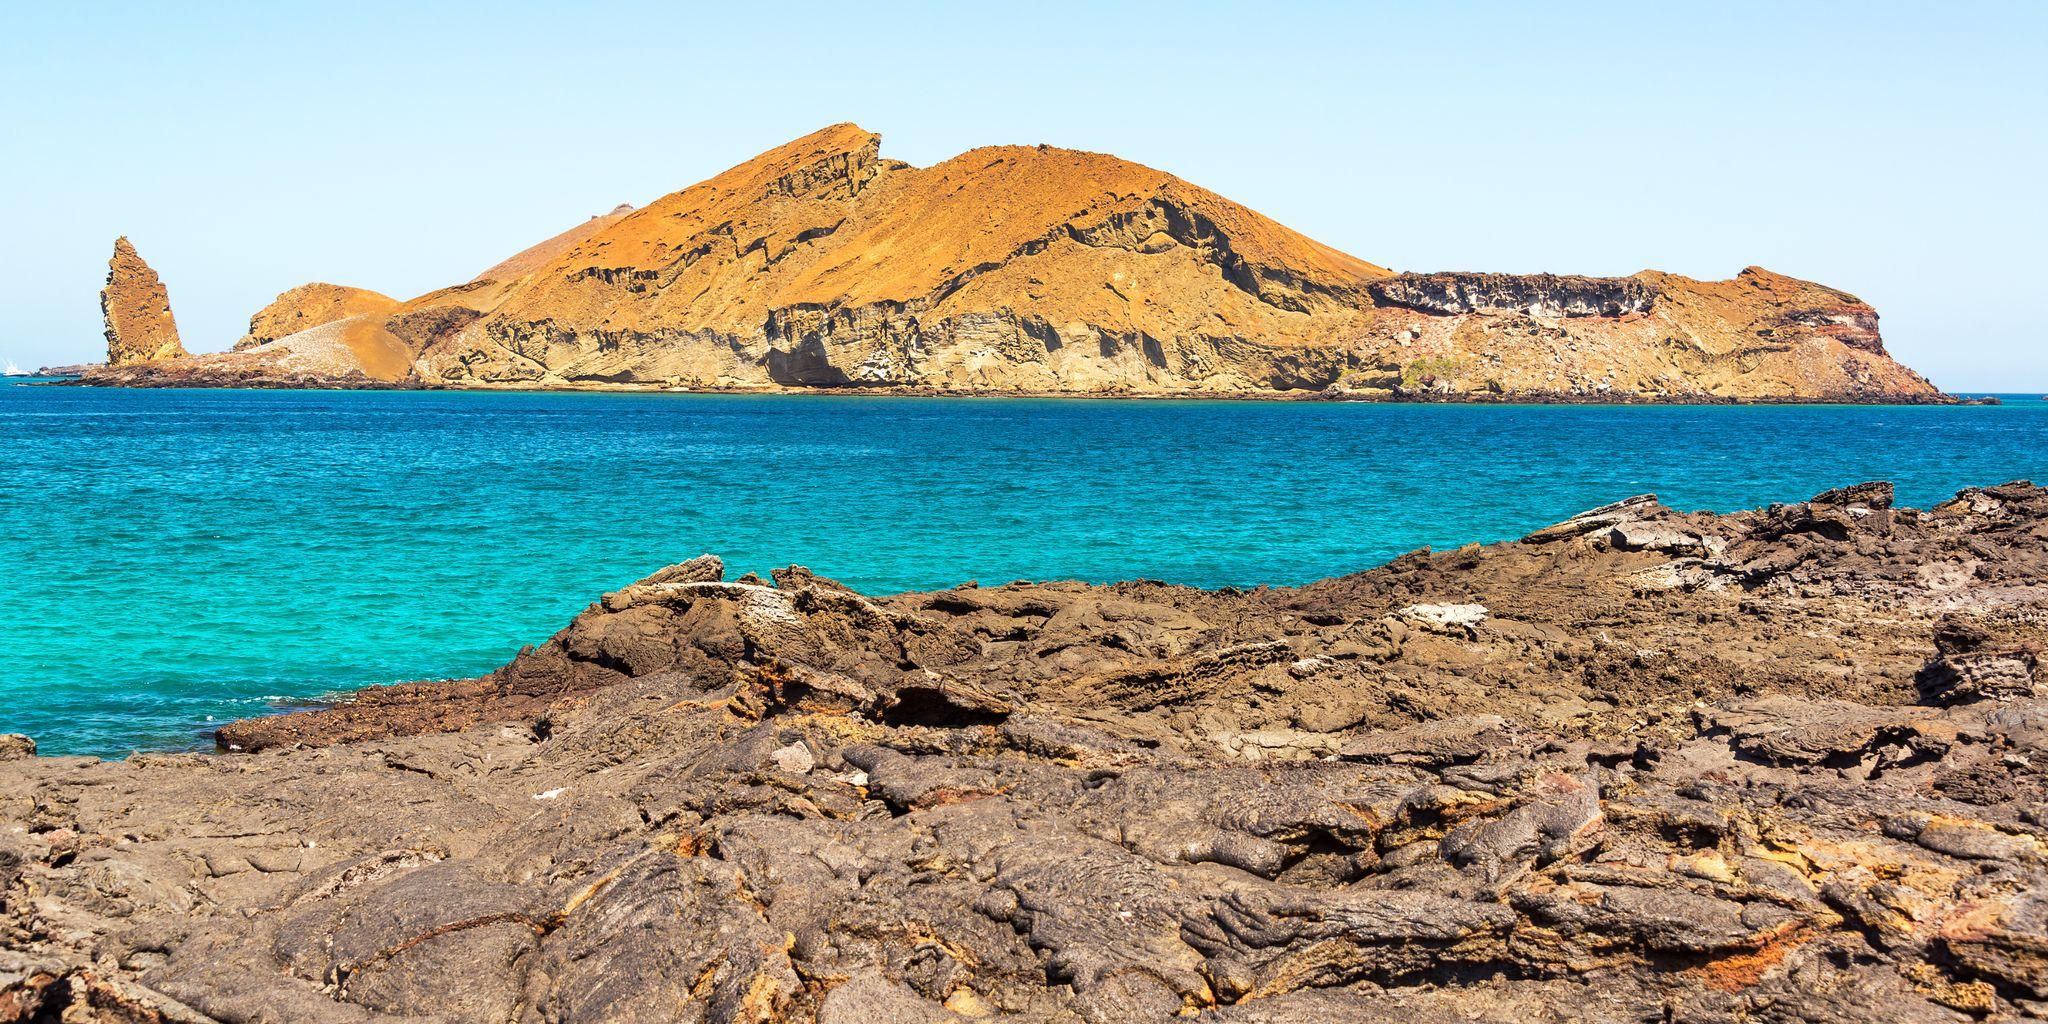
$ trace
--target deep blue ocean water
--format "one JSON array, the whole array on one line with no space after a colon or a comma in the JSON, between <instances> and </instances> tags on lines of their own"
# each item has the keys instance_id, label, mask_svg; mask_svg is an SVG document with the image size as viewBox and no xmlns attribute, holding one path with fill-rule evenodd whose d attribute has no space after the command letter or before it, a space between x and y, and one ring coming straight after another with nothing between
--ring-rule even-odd
<instances>
[{"instance_id":1,"label":"deep blue ocean water","mask_svg":"<svg viewBox=\"0 0 2048 1024\"><path fill-rule=\"evenodd\" d=\"M370 683L483 673L551 634L600 593L702 551L723 555L732 574L798 562L871 592L1019 579L1149 577L1201 585L1291 583L1367 568L1411 548L1514 537L1585 508L1650 490L1677 507L1729 510L1794 499L1866 478L1895 480L1905 502L1926 506L1965 486L2048 476L2048 404L2031 395L1999 407L1600 407L420 392L133 391L0 385L0 732L29 732L47 753L102 753L202 745L207 724Z\"/></svg>"}]
</instances>

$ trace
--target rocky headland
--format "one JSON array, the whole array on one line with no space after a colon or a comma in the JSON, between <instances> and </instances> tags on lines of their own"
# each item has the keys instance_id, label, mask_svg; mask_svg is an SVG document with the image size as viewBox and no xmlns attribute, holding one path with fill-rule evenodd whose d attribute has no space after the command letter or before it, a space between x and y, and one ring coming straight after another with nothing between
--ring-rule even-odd
<instances>
[{"instance_id":1,"label":"rocky headland","mask_svg":"<svg viewBox=\"0 0 2048 1024\"><path fill-rule=\"evenodd\" d=\"M1969 490L1928 511L1897 507L1882 483L1734 515L1677 512L1644 495L1591 511L1512 542L1412 553L1374 570L1294 588L1207 591L1158 583L1014 583L870 597L799 568L734 579L706 555L605 595L554 637L484 678L375 688L337 706L222 727L219 754L143 754L122 762L32 757L26 740L0 747L0 1020L349 1022L1218 1021L1958 1022L2039 1017L2048 996L2048 490L2020 483ZM1419 287L1414 302L1495 304L1493 283ZM1546 284L1558 308L1633 299Z\"/></svg>"},{"instance_id":2,"label":"rocky headland","mask_svg":"<svg viewBox=\"0 0 2048 1024\"><path fill-rule=\"evenodd\" d=\"M566 387L755 390L856 389L958 394L1309 395L1348 398L1616 401L1947 401L1936 387L1886 354L1874 309L1852 295L1753 267L1724 282L1649 271L1625 278L1457 273L1401 274L1340 252L1175 176L1111 156L1035 145L979 148L925 169L880 157L880 137L844 123L801 138L638 210L624 205L513 256L468 281L402 302L365 290L318 283L292 289L256 316L234 352L180 359L109 315L110 365L85 382L115 385Z\"/></svg>"}]
</instances>

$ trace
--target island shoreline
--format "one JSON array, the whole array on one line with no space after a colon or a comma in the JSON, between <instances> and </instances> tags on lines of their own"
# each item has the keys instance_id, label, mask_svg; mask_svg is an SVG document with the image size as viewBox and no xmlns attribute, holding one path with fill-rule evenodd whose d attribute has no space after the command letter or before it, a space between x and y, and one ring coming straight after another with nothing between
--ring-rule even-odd
<instances>
[{"instance_id":1,"label":"island shoreline","mask_svg":"<svg viewBox=\"0 0 2048 1024\"><path fill-rule=\"evenodd\" d=\"M427 392L644 394L992 399L1164 400L1302 402L1402 405L1767 406L1804 405L1855 406L1933 406L1999 404L1997 398L1962 398L1945 392L1842 396L1649 396L1529 392L1492 394L1420 392L1388 395L1304 389L1261 391L1169 391L1147 392L1058 391L900 386L884 387L842 386L690 386L614 383L573 383L542 385L486 384L460 386L428 382L284 379L223 381L184 375L160 380L121 382L76 378L38 382L35 386L152 390L262 390Z\"/></svg>"}]
</instances>

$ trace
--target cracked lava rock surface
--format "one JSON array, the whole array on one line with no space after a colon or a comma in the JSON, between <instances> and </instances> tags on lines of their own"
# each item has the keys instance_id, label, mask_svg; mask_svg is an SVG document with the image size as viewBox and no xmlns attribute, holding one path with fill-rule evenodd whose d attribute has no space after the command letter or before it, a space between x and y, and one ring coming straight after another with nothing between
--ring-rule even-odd
<instances>
[{"instance_id":1,"label":"cracked lava rock surface","mask_svg":"<svg viewBox=\"0 0 2048 1024\"><path fill-rule=\"evenodd\" d=\"M694 558L609 595L490 677L372 689L343 705L225 726L219 754L141 754L120 762L32 756L19 738L0 747L0 1020L651 1022L1217 1021L1961 1021L2035 1018L2048 1011L2048 491L2019 483L1969 490L1929 511L1895 508L1883 483L1736 515L1677 512L1645 496L1596 510L1514 542L1410 554L1372 571L1295 588L1213 592L1149 582L1009 584L870 598L799 568L729 582L716 558Z\"/></svg>"}]
</instances>

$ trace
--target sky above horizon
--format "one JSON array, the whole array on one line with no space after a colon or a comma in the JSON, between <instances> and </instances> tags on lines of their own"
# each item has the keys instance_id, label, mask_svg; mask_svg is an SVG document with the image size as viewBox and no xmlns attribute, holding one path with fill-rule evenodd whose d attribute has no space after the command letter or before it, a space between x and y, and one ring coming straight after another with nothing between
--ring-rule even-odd
<instances>
[{"instance_id":1,"label":"sky above horizon","mask_svg":"<svg viewBox=\"0 0 2048 1024\"><path fill-rule=\"evenodd\" d=\"M104 358L97 294L114 236L125 233L163 277L187 348L223 351L277 292L316 279L408 297L457 281L621 201L641 205L827 124L851 120L883 136L883 156L924 165L983 144L1042 143L1111 153L1180 175L1358 257L1395 269L1622 274L1649 268L1723 279L1752 264L1850 291L1877 306L1890 351L1949 391L2048 391L2048 348L2034 319L2048 206L2038 181L2048 148L2048 4L1796 4L810 4L688 6L621 1L583 12L561 4L49 5L0 0L0 311L0 358L31 367Z\"/></svg>"}]
</instances>

